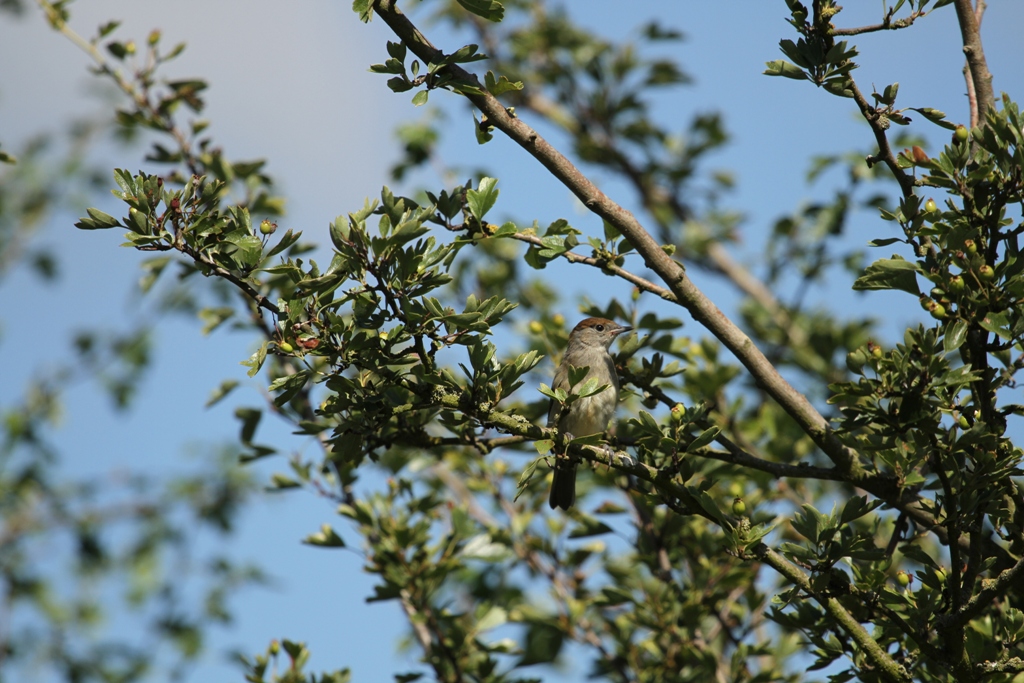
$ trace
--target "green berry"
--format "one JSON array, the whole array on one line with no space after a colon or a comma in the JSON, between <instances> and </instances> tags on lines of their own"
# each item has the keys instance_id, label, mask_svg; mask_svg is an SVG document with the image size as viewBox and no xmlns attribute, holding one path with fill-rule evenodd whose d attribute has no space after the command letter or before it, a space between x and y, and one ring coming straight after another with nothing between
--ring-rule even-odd
<instances>
[{"instance_id":1,"label":"green berry","mask_svg":"<svg viewBox=\"0 0 1024 683\"><path fill-rule=\"evenodd\" d=\"M960 143L964 143L968 140L969 134L967 128L963 125L957 125L954 134L954 138L956 142Z\"/></svg>"},{"instance_id":2,"label":"green berry","mask_svg":"<svg viewBox=\"0 0 1024 683\"><path fill-rule=\"evenodd\" d=\"M945 569L941 567L935 570L934 573L935 578L941 583L945 583L947 579L947 575Z\"/></svg>"},{"instance_id":3,"label":"green berry","mask_svg":"<svg viewBox=\"0 0 1024 683\"><path fill-rule=\"evenodd\" d=\"M744 514L746 510L746 505L742 498L736 497L733 502L732 506L732 510L735 515L740 516Z\"/></svg>"},{"instance_id":4,"label":"green berry","mask_svg":"<svg viewBox=\"0 0 1024 683\"><path fill-rule=\"evenodd\" d=\"M973 239L965 239L964 246L967 253L972 255L977 253L977 245Z\"/></svg>"},{"instance_id":5,"label":"green berry","mask_svg":"<svg viewBox=\"0 0 1024 683\"><path fill-rule=\"evenodd\" d=\"M290 343L286 342L282 342L278 344L278 348L285 353L291 353L294 351L294 347Z\"/></svg>"},{"instance_id":6,"label":"green berry","mask_svg":"<svg viewBox=\"0 0 1024 683\"><path fill-rule=\"evenodd\" d=\"M991 282L995 277L994 270L991 266L986 264L981 266L978 270L978 275L979 279L983 282Z\"/></svg>"},{"instance_id":7,"label":"green berry","mask_svg":"<svg viewBox=\"0 0 1024 683\"><path fill-rule=\"evenodd\" d=\"M929 198L926 202L924 208L926 213L931 214L936 212L938 207L936 203L933 199Z\"/></svg>"},{"instance_id":8,"label":"green berry","mask_svg":"<svg viewBox=\"0 0 1024 683\"><path fill-rule=\"evenodd\" d=\"M909 586L912 581L912 578L908 572L901 570L897 573L897 581L901 587L905 587Z\"/></svg>"},{"instance_id":9,"label":"green berry","mask_svg":"<svg viewBox=\"0 0 1024 683\"><path fill-rule=\"evenodd\" d=\"M948 284L949 291L955 294L962 293L965 289L965 281L961 275L956 275L951 277Z\"/></svg>"},{"instance_id":10,"label":"green berry","mask_svg":"<svg viewBox=\"0 0 1024 683\"><path fill-rule=\"evenodd\" d=\"M268 219L264 219L261 223L259 227L260 232L264 235L269 235L274 233L277 228L277 224L272 222Z\"/></svg>"},{"instance_id":11,"label":"green berry","mask_svg":"<svg viewBox=\"0 0 1024 683\"><path fill-rule=\"evenodd\" d=\"M929 312L932 317L938 320L943 320L946 316L946 310L944 306L936 302L934 306L929 308Z\"/></svg>"}]
</instances>

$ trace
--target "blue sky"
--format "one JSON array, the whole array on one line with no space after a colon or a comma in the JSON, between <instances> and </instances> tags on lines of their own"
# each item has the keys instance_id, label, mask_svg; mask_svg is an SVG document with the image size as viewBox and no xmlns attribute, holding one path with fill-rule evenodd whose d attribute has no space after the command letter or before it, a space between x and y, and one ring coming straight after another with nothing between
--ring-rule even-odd
<instances>
[{"instance_id":1,"label":"blue sky","mask_svg":"<svg viewBox=\"0 0 1024 683\"><path fill-rule=\"evenodd\" d=\"M409 103L409 94L395 95L367 67L386 58L384 42L392 37L380 20L363 26L344 2L178 1L172 6L152 0L93 0L72 5L72 25L85 36L111 17L124 20L119 36L141 39L158 26L168 42L187 41L189 50L166 70L168 76L209 80L206 117L213 121L211 132L231 159L265 158L289 205L282 227L302 229L311 239L326 242L328 222L377 195L397 154L392 135L395 125L426 114ZM656 112L683 128L697 112L722 111L733 141L708 163L736 174L737 188L724 202L746 216L736 256L753 263L773 221L803 202L826 196L831 177L810 188L804 180L810 156L866 148L871 139L849 101L831 97L807 84L761 76L766 61L780 58L777 40L792 37L783 2L679 3L590 1L576 20L615 40L654 18L686 33L686 41L671 48L696 83L660 97ZM303 493L268 499L253 506L231 544L237 555L260 563L277 581L270 591L249 591L235 602L237 628L214 641L196 679L237 677L220 655L225 646L255 653L277 636L309 642L315 668L351 666L358 680L381 680L414 664L396 648L404 622L395 604L364 605L372 584L353 551L330 552L299 545L299 540L326 521L340 525L328 504ZM77 387L68 395L66 420L53 439L67 457L62 465L69 475L98 475L119 467L141 467L158 472L190 467L186 454L198 444L235 439L234 405L260 403L260 379L248 380L238 362L250 353L247 338L223 332L202 338L198 325L174 319L160 326L155 362L136 407L127 415L115 413L89 384ZM32 373L65 356L70 331L98 324L124 330L149 309L133 292L140 254L118 247L120 234L79 232L70 226L86 205L55 217L35 242L55 249L64 275L56 285L43 285L23 268L0 282L5 308L0 324L0 407L14 402ZM83 113L100 110L84 54L46 26L32 8L23 20L0 18L0 104L0 143L13 154L31 134L56 130ZM903 33L858 36L861 69L854 73L864 89L900 81L900 104L941 108L955 122L967 118L955 15L949 6ZM473 138L468 111L455 97L432 92L430 106L443 106L449 120L441 153L449 164L486 168L500 180L501 196L492 218L536 219L543 225L561 216L598 235L601 225L524 152L500 137L480 148ZM993 0L982 29L995 88L1020 98L1024 92L1020 33L1024 25L1024 2ZM890 332L923 315L915 303L897 295L857 296L843 288L815 293L817 300L857 311L894 310ZM625 297L629 290L606 278L553 267L547 272L567 294L560 304L570 322L577 316L578 295ZM93 158L108 167L143 168L142 152L107 145ZM880 2L849 2L839 19L846 27L877 22ZM887 229L875 216L861 213L850 227L853 244L863 244ZM202 409L211 389L226 377L244 384L232 399L211 410ZM726 287L699 272L692 276L727 312L736 299ZM260 437L293 451L307 446L267 419ZM940 146L949 134L918 119L913 129ZM427 31L449 53L463 43L454 35ZM604 189L630 207L631 198L610 180ZM417 180L437 187L442 180L419 174ZM562 680L584 680L581 673L567 673Z\"/></svg>"}]
</instances>

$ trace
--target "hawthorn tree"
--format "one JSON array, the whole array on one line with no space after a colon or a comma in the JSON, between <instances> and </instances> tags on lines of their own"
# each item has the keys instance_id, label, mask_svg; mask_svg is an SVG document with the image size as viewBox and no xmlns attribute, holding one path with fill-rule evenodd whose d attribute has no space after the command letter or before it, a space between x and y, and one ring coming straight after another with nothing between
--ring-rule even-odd
<instances>
[{"instance_id":1,"label":"hawthorn tree","mask_svg":"<svg viewBox=\"0 0 1024 683\"><path fill-rule=\"evenodd\" d=\"M643 58L642 45L603 41L540 3L467 0L432 3L433 18L476 34L473 45L438 45L391 0L356 0L352 7L363 21L382 21L392 32L380 83L420 104L441 96L466 100L480 144L505 135L603 221L603 234L586 234L566 220L493 223L501 182L486 175L401 196L390 189L330 224L330 262L317 264L299 231L277 232L281 203L260 163L233 161L204 135L202 80L162 81L157 71L173 55L155 34L137 43L113 39L113 22L83 45L127 96L118 124L158 132L146 172L114 171L121 216L90 208L79 229L127 229L126 245L145 253L146 287L173 271L230 284L235 297L200 314L212 326L230 321L260 339L248 372L266 378L272 409L321 446L317 457L293 457L270 484L279 489L300 488L337 503L338 517L304 540L327 549L359 535L366 570L379 581L370 600L399 603L424 666L396 680L536 681L531 665L554 661L569 642L587 655L590 675L615 681L801 680L820 669L834 681L1010 681L1024 674L1024 502L1014 377L1024 365L1021 260L1024 119L1011 97L995 98L978 28L985 8L963 0L903 0L886 5L877 25L848 28L831 0L779 3L792 28L764 73L794 79L847 102L867 122L866 153L824 161L849 169L849 186L776 223L762 264L747 269L729 252L735 219L700 197L701 159L727 139L717 116L698 116L683 139L651 114L650 91L687 80L674 60ZM582 310L635 327L613 350L626 398L608 435L567 435L544 426L550 400L567 405L603 388L585 383L552 392L542 359L560 354L572 324L553 312L554 284L531 272L567 260L579 278L615 277L631 285L633 296ZM934 12L955 12L961 29L970 110L961 117L901 102L896 83L876 89L858 81L856 38L866 33L911 31ZM810 307L777 294L795 270L802 290L844 277L855 290L897 290L917 299L930 316L889 345L874 321ZM245 660L247 681L348 680L346 670L307 675L305 645L287 640ZM566 515L545 505L554 453L581 461L580 500ZM872 245L887 254L863 265L842 240L845 218L860 204L877 209ZM396 178L436 157L437 131L427 122L404 130L405 156L395 168ZM695 268L722 279L744 298L733 316L726 315L689 277ZM277 455L255 439L262 409L240 411L245 461ZM945 146L927 151L907 132L912 121L949 129ZM621 180L628 197L608 197L587 175L594 170ZM65 3L42 3L54 28L71 35ZM369 467L391 474L384 489L368 492L357 484ZM552 125L569 141L561 150L536 131L535 120ZM677 39L674 30L652 23L640 43ZM885 189L863 197L867 182Z\"/></svg>"}]
</instances>

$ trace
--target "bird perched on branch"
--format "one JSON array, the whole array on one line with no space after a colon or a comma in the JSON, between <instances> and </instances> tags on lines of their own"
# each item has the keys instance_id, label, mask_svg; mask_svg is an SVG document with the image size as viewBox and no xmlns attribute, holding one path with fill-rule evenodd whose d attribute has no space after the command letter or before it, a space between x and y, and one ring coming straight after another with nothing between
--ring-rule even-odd
<instances>
[{"instance_id":1,"label":"bird perched on branch","mask_svg":"<svg viewBox=\"0 0 1024 683\"><path fill-rule=\"evenodd\" d=\"M570 390L569 367L590 368L581 384L592 378L596 378L599 386L607 385L605 389L591 396L581 397L566 407L553 400L548 417L548 427L556 427L571 438L604 432L616 409L619 395L619 384L614 363L608 348L618 336L633 329L607 319L592 317L579 322L570 334L567 348L552 382L552 389ZM567 510L575 503L575 484L577 463L569 457L556 457L552 485L549 500L550 507Z\"/></svg>"}]
</instances>

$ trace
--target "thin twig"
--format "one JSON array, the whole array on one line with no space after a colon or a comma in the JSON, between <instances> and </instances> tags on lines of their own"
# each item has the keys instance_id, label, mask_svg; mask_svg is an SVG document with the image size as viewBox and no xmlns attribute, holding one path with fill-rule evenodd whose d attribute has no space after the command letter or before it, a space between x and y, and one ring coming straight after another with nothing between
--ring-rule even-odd
<instances>
[{"instance_id":1,"label":"thin twig","mask_svg":"<svg viewBox=\"0 0 1024 683\"><path fill-rule=\"evenodd\" d=\"M879 114L863 95L854 81L850 79L848 87L862 115L872 129L880 152L874 159L883 161L899 184L904 197L908 197L913 194L915 183L914 178L900 167L890 146L887 137L886 130L881 123Z\"/></svg>"},{"instance_id":2,"label":"thin twig","mask_svg":"<svg viewBox=\"0 0 1024 683\"><path fill-rule=\"evenodd\" d=\"M832 36L851 36L887 30L897 30L909 27L914 23L916 19L924 16L929 13L926 11L915 11L907 17L896 20L891 20L888 16L882 23L854 28L838 29L834 29L830 32Z\"/></svg>"},{"instance_id":3,"label":"thin twig","mask_svg":"<svg viewBox=\"0 0 1024 683\"><path fill-rule=\"evenodd\" d=\"M567 251L560 254L571 263L577 263L584 264L599 268L615 275L631 283L641 290L653 294L673 303L678 303L674 294L669 290L630 272L604 259L593 257L586 257L571 251ZM533 234L518 232L510 236L514 239L540 247L544 246L540 237Z\"/></svg>"}]
</instances>

